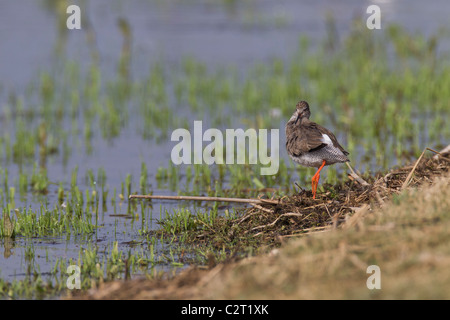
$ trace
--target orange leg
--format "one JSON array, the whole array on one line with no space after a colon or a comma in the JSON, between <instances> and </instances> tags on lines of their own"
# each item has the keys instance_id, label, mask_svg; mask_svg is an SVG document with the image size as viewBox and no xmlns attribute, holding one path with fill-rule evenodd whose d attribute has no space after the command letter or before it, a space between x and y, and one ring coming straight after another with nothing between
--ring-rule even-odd
<instances>
[{"instance_id":1,"label":"orange leg","mask_svg":"<svg viewBox=\"0 0 450 320\"><path fill-rule=\"evenodd\" d=\"M323 168L325 166L326 162L327 161L323 160L322 164L319 168L315 175L312 178L312 185L313 199L315 199L317 189L320 177L320 172Z\"/></svg>"}]
</instances>

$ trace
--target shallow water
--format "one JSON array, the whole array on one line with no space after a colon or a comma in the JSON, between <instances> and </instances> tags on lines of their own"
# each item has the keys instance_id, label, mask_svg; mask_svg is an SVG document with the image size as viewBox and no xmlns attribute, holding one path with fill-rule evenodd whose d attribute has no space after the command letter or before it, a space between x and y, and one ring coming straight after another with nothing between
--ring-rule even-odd
<instances>
[{"instance_id":1,"label":"shallow water","mask_svg":"<svg viewBox=\"0 0 450 320\"><path fill-rule=\"evenodd\" d=\"M116 22L121 17L130 23L132 34L131 76L134 80L146 76L151 64L157 61L169 66L179 65L189 55L213 69L234 65L242 72L257 62L269 61L276 56L287 61L298 47L300 35L307 36L315 47L326 34L325 20L328 12L333 14L339 36L343 37L349 32L352 18L363 15L370 2L352 1L311 1L306 4L296 1L189 1L189 5L182 1L125 1L98 0L80 2L82 12L86 12L95 32L96 46L99 52L99 62L103 77L115 77L123 41ZM58 36L55 1L24 0L19 2L0 1L0 106L2 115L11 93L20 97L26 97L27 88L37 77L39 71L51 70L61 57L79 62L81 69L88 68L91 61L91 50L86 43L86 33L82 31L67 31L65 39ZM101 137L100 128L93 128L92 153L86 152L85 141L78 136L70 137L72 151L66 162L61 154L50 155L47 159L48 180L57 184L49 186L49 193L40 199L30 195L15 201L17 207L39 207L43 200L50 208L57 204L58 183L64 181L64 187L69 186L72 169L78 166L78 186L83 191L91 187L84 177L89 169L96 175L100 168L105 169L110 197L115 187L118 192L128 173L133 176L133 191L138 191L138 181L142 162L147 163L149 189L155 194L178 194L167 187L158 188L155 176L159 167L168 165L173 144L168 137L160 142L143 139L136 128L140 125L138 115L131 114L129 121L118 136L108 141ZM99 212L99 224L104 226L90 236L79 238L73 237L67 242L65 237L37 239L16 238L11 245L3 243L4 254L0 259L1 276L8 281L25 277L28 263L24 257L26 248L33 246L36 258L31 264L38 265L42 274L48 273L58 257L78 259L80 248L95 242L99 248L110 246L113 241L119 241L119 249L126 251L132 247L127 242L137 239L141 221L119 216L127 213L127 201L113 205L107 202L107 208ZM422 1L385 1L375 1L382 9L382 23L396 22L411 31L418 30L427 36L448 23L449 1L434 1L432 6ZM149 230L157 228L156 219L160 218L160 211L176 209L181 204L174 202L154 202L154 209L146 208L145 224ZM0 161L2 167L8 169L9 181L16 183L21 166L3 157ZM0 132L4 135L12 131L12 125L0 117ZM284 119L278 119L273 128L280 128L280 141L284 140ZM187 123L194 124L190 109L176 111L187 117ZM280 145L281 156L287 160L283 141ZM62 43L63 52L56 54L55 48ZM239 119L234 119L237 128L243 126ZM445 42L439 49L444 51L449 45ZM170 268L170 264L160 264L159 268ZM35 161L40 159L36 151ZM182 179L179 184L181 190L183 183Z\"/></svg>"}]
</instances>

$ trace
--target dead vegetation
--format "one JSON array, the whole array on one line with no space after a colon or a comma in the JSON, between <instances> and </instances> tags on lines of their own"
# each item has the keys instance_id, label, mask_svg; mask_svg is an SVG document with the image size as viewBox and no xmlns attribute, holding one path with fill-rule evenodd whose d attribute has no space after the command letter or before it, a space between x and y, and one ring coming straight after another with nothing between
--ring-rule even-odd
<instances>
[{"instance_id":1,"label":"dead vegetation","mask_svg":"<svg viewBox=\"0 0 450 320\"><path fill-rule=\"evenodd\" d=\"M281 241L285 238L300 236L313 232L322 232L339 226L361 210L372 210L378 207L383 207L386 201L399 194L407 187L414 188L424 184L431 184L435 178L443 175L449 170L450 160L446 155L427 148L414 164L394 169L387 173L361 177L354 172L348 175L348 180L337 185L324 185L325 192L317 194L317 198L313 200L311 191L302 190L298 194L268 201L261 203L250 203L252 207L245 211L242 217L231 221L223 221L228 224L225 237L227 241L232 241L235 235L234 230L258 237L263 243L271 243L275 241ZM205 240L217 239L217 228L204 230L197 238ZM423 158L426 150L430 150L437 153L438 157Z\"/></svg>"}]
</instances>

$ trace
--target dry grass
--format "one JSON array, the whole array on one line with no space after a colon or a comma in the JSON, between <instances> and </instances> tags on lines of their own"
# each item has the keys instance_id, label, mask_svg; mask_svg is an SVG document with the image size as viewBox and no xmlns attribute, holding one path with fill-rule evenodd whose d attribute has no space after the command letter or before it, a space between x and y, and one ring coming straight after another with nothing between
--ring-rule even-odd
<instances>
[{"instance_id":1,"label":"dry grass","mask_svg":"<svg viewBox=\"0 0 450 320\"><path fill-rule=\"evenodd\" d=\"M350 190L338 191L335 205L341 204L344 193L355 192L355 197L350 196L346 199L359 199L358 209L354 209L346 202L349 212L334 208L323 199L322 206L328 206L329 219L318 228L306 228L307 236L301 236L297 233L283 234L282 239L283 245L267 254L221 264L209 269L190 268L172 279L147 280L107 283L101 288L79 298L98 299L322 299L450 299L450 175L448 171L448 162L429 158L414 168L414 175L410 175L413 166L395 170L386 175L375 177L367 189L354 187ZM286 210L277 210L272 206L256 206L236 222L242 224L252 219L255 236L269 236L283 225L296 224L295 219L302 219L298 214L321 207L305 209L306 202L299 210L299 197L293 197L291 202L285 202ZM381 289L369 290L365 284L369 276L366 272L369 265L379 265L381 272ZM254 220L263 215L269 216L271 222L266 221L255 229ZM411 179L408 189L401 191L402 186L409 174ZM339 212L339 219L332 220ZM329 209L338 211L334 215Z\"/></svg>"}]
</instances>

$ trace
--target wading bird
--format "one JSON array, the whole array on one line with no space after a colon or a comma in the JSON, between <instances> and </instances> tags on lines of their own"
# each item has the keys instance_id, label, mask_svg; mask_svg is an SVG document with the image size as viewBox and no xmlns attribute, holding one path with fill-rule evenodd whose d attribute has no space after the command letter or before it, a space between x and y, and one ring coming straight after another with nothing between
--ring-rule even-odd
<instances>
[{"instance_id":1,"label":"wading bird","mask_svg":"<svg viewBox=\"0 0 450 320\"><path fill-rule=\"evenodd\" d=\"M291 117L285 127L286 137L286 148L289 155L293 161L303 166L310 167L316 167L319 169L312 178L312 187L313 199L315 199L318 184L320 177L320 172L325 165L331 165L337 163L341 163L350 161L347 157L348 154L338 142L334 134L327 129L309 120L310 116L309 104L305 101L299 101L296 106L296 110Z\"/></svg>"}]
</instances>

